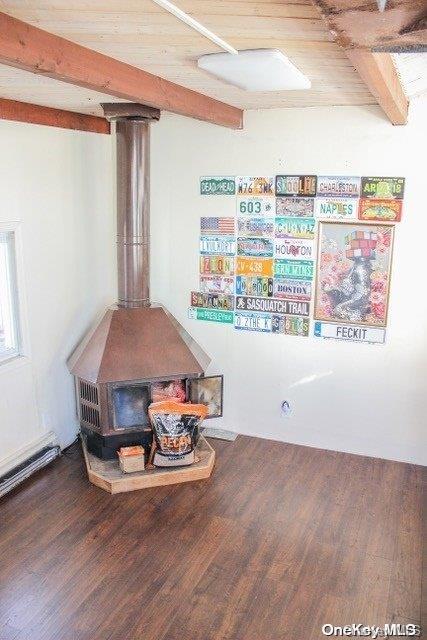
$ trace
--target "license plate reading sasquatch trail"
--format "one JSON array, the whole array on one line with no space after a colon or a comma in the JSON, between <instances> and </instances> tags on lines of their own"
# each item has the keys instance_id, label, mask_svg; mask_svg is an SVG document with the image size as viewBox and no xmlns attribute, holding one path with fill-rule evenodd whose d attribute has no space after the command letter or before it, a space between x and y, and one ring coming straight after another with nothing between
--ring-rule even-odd
<instances>
[{"instance_id":1,"label":"license plate reading sasquatch trail","mask_svg":"<svg viewBox=\"0 0 427 640\"><path fill-rule=\"evenodd\" d=\"M234 314L235 320L235 328L241 330L255 331L266 332L271 332L272 326L272 319L271 315L267 314L259 314L239 312Z\"/></svg>"},{"instance_id":2,"label":"license plate reading sasquatch trail","mask_svg":"<svg viewBox=\"0 0 427 640\"><path fill-rule=\"evenodd\" d=\"M243 276L236 276L236 294L243 296L253 296L268 297L273 295L273 278L259 276L261 277Z\"/></svg>"},{"instance_id":3,"label":"license plate reading sasquatch trail","mask_svg":"<svg viewBox=\"0 0 427 640\"><path fill-rule=\"evenodd\" d=\"M234 237L210 236L202 236L200 239L200 253L203 255L219 255L232 256L235 254L236 246L236 242Z\"/></svg>"}]
</instances>

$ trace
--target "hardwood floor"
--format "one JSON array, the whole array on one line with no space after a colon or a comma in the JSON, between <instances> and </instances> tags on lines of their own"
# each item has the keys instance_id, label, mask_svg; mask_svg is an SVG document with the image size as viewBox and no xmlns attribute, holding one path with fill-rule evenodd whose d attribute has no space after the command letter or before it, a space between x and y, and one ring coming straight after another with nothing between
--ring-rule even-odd
<instances>
[{"instance_id":1,"label":"hardwood floor","mask_svg":"<svg viewBox=\"0 0 427 640\"><path fill-rule=\"evenodd\" d=\"M358 623L381 625L387 622L419 623L421 604L422 518L422 467L314 449L240 436L233 444L210 439L217 452L217 465L211 480L112 496L88 483L79 447L73 446L63 457L0 501L0 640L307 640L324 638L320 629L324 623L339 625Z\"/></svg>"}]
</instances>

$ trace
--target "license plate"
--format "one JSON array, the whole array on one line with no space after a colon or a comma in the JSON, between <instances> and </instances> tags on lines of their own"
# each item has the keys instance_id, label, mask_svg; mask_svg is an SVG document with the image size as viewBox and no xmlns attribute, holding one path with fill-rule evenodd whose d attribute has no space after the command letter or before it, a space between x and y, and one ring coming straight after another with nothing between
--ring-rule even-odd
<instances>
[{"instance_id":1,"label":"license plate","mask_svg":"<svg viewBox=\"0 0 427 640\"><path fill-rule=\"evenodd\" d=\"M236 296L235 306L236 312L241 311L270 313L279 315L308 316L309 314L309 303L305 301L295 301L283 299L269 298L246 296Z\"/></svg>"},{"instance_id":2,"label":"license plate","mask_svg":"<svg viewBox=\"0 0 427 640\"><path fill-rule=\"evenodd\" d=\"M208 236L202 236L200 239L200 253L203 255L217 255L232 256L235 254L236 244L234 237Z\"/></svg>"},{"instance_id":3,"label":"license plate","mask_svg":"<svg viewBox=\"0 0 427 640\"><path fill-rule=\"evenodd\" d=\"M191 308L190 306L188 313L189 318L198 320L216 322L229 324L233 324L234 319L234 315L232 311L216 310L207 309L199 308Z\"/></svg>"},{"instance_id":4,"label":"license plate","mask_svg":"<svg viewBox=\"0 0 427 640\"><path fill-rule=\"evenodd\" d=\"M193 307L210 308L226 310L233 310L234 306L234 296L225 294L194 292L191 292L191 306Z\"/></svg>"},{"instance_id":5,"label":"license plate","mask_svg":"<svg viewBox=\"0 0 427 640\"><path fill-rule=\"evenodd\" d=\"M274 200L269 196L265 197L262 196L258 197L239 197L237 200L237 215L240 216L244 215L251 216L270 216L274 215Z\"/></svg>"},{"instance_id":6,"label":"license plate","mask_svg":"<svg viewBox=\"0 0 427 640\"><path fill-rule=\"evenodd\" d=\"M274 281L273 293L274 297L277 297L295 300L310 300L312 293L312 284L310 281L281 279L282 278L275 278Z\"/></svg>"},{"instance_id":7,"label":"license plate","mask_svg":"<svg viewBox=\"0 0 427 640\"><path fill-rule=\"evenodd\" d=\"M361 178L357 177L337 176L319 176L317 180L317 196L336 197L334 196L343 197L360 197Z\"/></svg>"},{"instance_id":8,"label":"license plate","mask_svg":"<svg viewBox=\"0 0 427 640\"><path fill-rule=\"evenodd\" d=\"M223 275L230 276L234 275L234 269L235 263L233 257L219 256L200 256L200 274L219 275Z\"/></svg>"},{"instance_id":9,"label":"license plate","mask_svg":"<svg viewBox=\"0 0 427 640\"><path fill-rule=\"evenodd\" d=\"M200 276L200 292L205 293L217 293L234 294L234 277L218 276Z\"/></svg>"},{"instance_id":10,"label":"license plate","mask_svg":"<svg viewBox=\"0 0 427 640\"><path fill-rule=\"evenodd\" d=\"M236 294L244 296L253 296L268 297L273 295L273 278L266 277L240 276L236 276Z\"/></svg>"},{"instance_id":11,"label":"license plate","mask_svg":"<svg viewBox=\"0 0 427 640\"><path fill-rule=\"evenodd\" d=\"M272 257L274 249L272 239L249 237L247 238L237 238L237 256L260 257Z\"/></svg>"},{"instance_id":12,"label":"license plate","mask_svg":"<svg viewBox=\"0 0 427 640\"><path fill-rule=\"evenodd\" d=\"M315 218L276 217L275 222L275 236L278 238L313 239L315 234Z\"/></svg>"},{"instance_id":13,"label":"license plate","mask_svg":"<svg viewBox=\"0 0 427 640\"><path fill-rule=\"evenodd\" d=\"M235 323L234 325L236 329L243 330L254 331L267 332L271 332L272 324L272 320L271 315L264 314L242 313L235 313L234 316Z\"/></svg>"},{"instance_id":14,"label":"license plate","mask_svg":"<svg viewBox=\"0 0 427 640\"><path fill-rule=\"evenodd\" d=\"M292 260L304 259L308 259L312 260L314 257L314 240L297 239L293 238L291 239L283 239L275 240L275 258L280 258Z\"/></svg>"},{"instance_id":15,"label":"license plate","mask_svg":"<svg viewBox=\"0 0 427 640\"><path fill-rule=\"evenodd\" d=\"M231 176L205 176L200 178L200 195L235 195L235 178Z\"/></svg>"},{"instance_id":16,"label":"license plate","mask_svg":"<svg viewBox=\"0 0 427 640\"><path fill-rule=\"evenodd\" d=\"M333 198L325 197L323 198L317 198L315 208L315 217L323 219L353 219L357 218L358 208L358 198Z\"/></svg>"},{"instance_id":17,"label":"license plate","mask_svg":"<svg viewBox=\"0 0 427 640\"><path fill-rule=\"evenodd\" d=\"M303 317L281 316L273 315L272 320L272 333L279 333L288 335L303 336L308 336L309 332L309 320L307 317Z\"/></svg>"},{"instance_id":18,"label":"license plate","mask_svg":"<svg viewBox=\"0 0 427 640\"><path fill-rule=\"evenodd\" d=\"M274 273L275 277L279 277L292 279L311 280L314 274L314 261L290 260L275 260L275 271Z\"/></svg>"},{"instance_id":19,"label":"license plate","mask_svg":"<svg viewBox=\"0 0 427 640\"><path fill-rule=\"evenodd\" d=\"M239 236L271 237L274 232L274 218L245 218L239 217L237 220L237 228Z\"/></svg>"},{"instance_id":20,"label":"license plate","mask_svg":"<svg viewBox=\"0 0 427 640\"><path fill-rule=\"evenodd\" d=\"M242 275L273 276L273 259L269 258L263 259L255 259L242 257L238 257L236 263L236 275Z\"/></svg>"}]
</instances>

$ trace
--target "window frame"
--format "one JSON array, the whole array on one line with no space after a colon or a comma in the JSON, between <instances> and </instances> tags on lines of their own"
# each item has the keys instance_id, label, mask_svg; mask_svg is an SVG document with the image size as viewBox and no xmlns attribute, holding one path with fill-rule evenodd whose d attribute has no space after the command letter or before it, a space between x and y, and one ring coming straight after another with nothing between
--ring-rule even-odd
<instances>
[{"instance_id":1,"label":"window frame","mask_svg":"<svg viewBox=\"0 0 427 640\"><path fill-rule=\"evenodd\" d=\"M16 334L16 347L12 350L0 355L0 368L3 369L7 365L14 362L19 361L25 356L27 342L23 325L23 309L24 303L22 286L22 259L20 222L0 222L0 234L10 235L10 240L8 240L8 257L10 273L10 289L12 310L14 326Z\"/></svg>"}]
</instances>

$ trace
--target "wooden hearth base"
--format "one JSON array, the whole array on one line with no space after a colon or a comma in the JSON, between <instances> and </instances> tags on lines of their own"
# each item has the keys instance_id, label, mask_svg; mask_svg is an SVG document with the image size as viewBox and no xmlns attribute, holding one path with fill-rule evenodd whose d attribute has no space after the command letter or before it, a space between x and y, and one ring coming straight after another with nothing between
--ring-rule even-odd
<instances>
[{"instance_id":1,"label":"wooden hearth base","mask_svg":"<svg viewBox=\"0 0 427 640\"><path fill-rule=\"evenodd\" d=\"M190 466L165 469L159 468L133 473L124 473L120 471L118 460L110 461L101 460L88 452L84 436L82 436L82 445L89 481L93 484L113 494L141 489L180 483L210 478L214 465L215 459L215 451L201 435L196 450L197 462Z\"/></svg>"}]
</instances>

